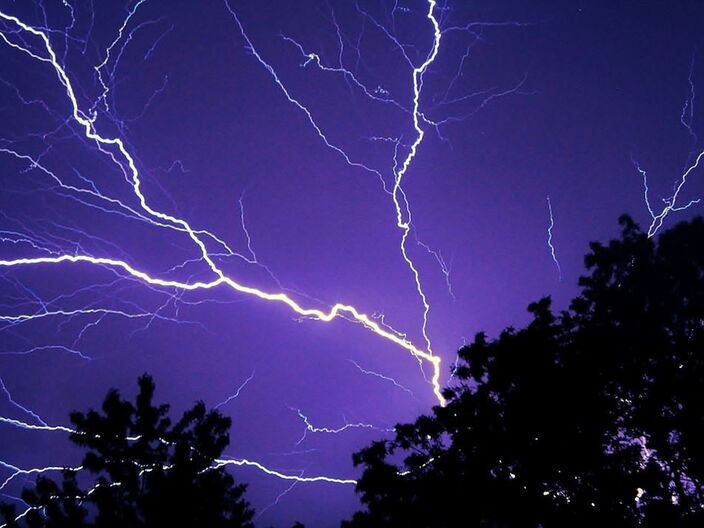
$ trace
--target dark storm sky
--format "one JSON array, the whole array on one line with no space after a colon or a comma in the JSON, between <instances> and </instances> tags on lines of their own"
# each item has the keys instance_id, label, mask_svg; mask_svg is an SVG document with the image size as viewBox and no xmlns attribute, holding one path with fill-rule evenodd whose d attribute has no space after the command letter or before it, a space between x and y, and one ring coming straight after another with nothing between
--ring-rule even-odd
<instances>
[{"instance_id":1,"label":"dark storm sky","mask_svg":"<svg viewBox=\"0 0 704 528\"><path fill-rule=\"evenodd\" d=\"M285 291L302 306L326 310L339 301L382 320L423 350L423 306L411 271L403 259L392 196L395 140L399 141L397 160L404 160L414 139L412 65L419 68L434 46L427 1L301 1L229 1L260 59L270 65L281 85L253 53L224 1L145 1L119 31L136 2L1 1L0 11L46 33L85 113L97 109L96 131L104 137L120 137L136 161L145 195L152 207L212 233L247 258L214 256L224 272L238 282L272 293ZM425 135L402 181L414 219L407 246L429 304L427 332L435 353L443 359L441 381L446 383L456 349L482 329L491 333L526 322L526 304L549 294L559 309L574 295L588 241L616 236L618 215L627 212L646 228L651 222L634 158L647 173L651 207L658 213L684 173L704 147L695 134L704 124L695 90L704 86L704 4L700 1L583 1L447 1L434 10L442 31L438 55L424 74L419 106ZM213 406L227 399L253 374L238 396L219 408L234 421L229 456L250 459L287 474L354 479L351 453L438 402L410 353L359 325L338 318L329 324L301 317L287 307L220 287L202 292L150 287L112 267L66 263L2 267L0 286L0 376L9 394L0 393L0 416L39 423L22 405L50 424L67 424L68 411L97 405L110 385L133 395L136 377L147 370L156 377L159 396L178 412L198 398ZM88 189L143 213L126 177L71 118L71 103L52 66L19 50L18 46L46 58L42 42L11 21L0 23L0 162L0 261L64 254L116 258L153 276L189 283L213 278L188 235L136 219L123 208L75 189ZM297 519L312 527L334 525L359 507L351 485L322 483L293 484L252 468L234 468L235 477L250 483L249 497L261 514L258 525L288 526ZM76 462L62 433L25 431L0 422L0 460L23 469ZM696 167L677 198L681 206L704 194L704 170ZM310 431L294 409L300 409L315 427L337 428L362 422L379 428L351 427L338 434ZM379 174L346 163L344 155L326 145L303 110L303 105L329 143ZM554 218L552 242L562 271L562 281L548 247L549 194ZM701 211L697 204L665 218L664 228ZM2 492L16 497L23 481L15 478ZM69 188L16 154L33 158ZM293 41L333 71L322 71ZM209 238L208 251L221 254L224 248ZM406 387L360 371L355 364ZM2 480L14 472L0 467Z\"/></svg>"}]
</instances>

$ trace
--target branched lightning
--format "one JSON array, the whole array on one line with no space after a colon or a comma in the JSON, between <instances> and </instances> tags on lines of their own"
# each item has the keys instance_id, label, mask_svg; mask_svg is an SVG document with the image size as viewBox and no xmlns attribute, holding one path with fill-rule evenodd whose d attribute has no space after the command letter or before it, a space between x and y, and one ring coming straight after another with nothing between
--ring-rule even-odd
<instances>
[{"instance_id":1,"label":"branched lightning","mask_svg":"<svg viewBox=\"0 0 704 528\"><path fill-rule=\"evenodd\" d=\"M225 275L214 261L203 240L187 221L159 211L151 207L141 189L141 179L135 162L121 138L100 136L95 127L95 115L88 117L79 107L73 86L67 74L60 64L47 36L44 32L26 24L19 19L0 11L0 18L17 26L23 31L41 39L48 58L36 54L24 47L9 40L3 31L0 35L7 43L36 59L51 65L64 88L72 108L72 116L75 122L80 125L87 139L94 142L120 169L131 182L132 189L141 207L147 214L161 222L183 229L199 249L202 258L216 277L209 281L186 282L155 277L120 259L79 254L0 260L0 266L7 267L48 264L75 263L85 263L119 269L149 285L189 291L210 289L220 286L227 286L235 291L264 300L284 304L300 315L328 323L339 316L348 316L383 338L405 349L418 359L428 361L433 367L433 392L440 403L445 403L439 385L440 359L431 350L425 351L383 328L369 317L352 306L338 303L328 311L303 307L285 293L272 293L242 284ZM414 121L420 133L419 138L412 146L411 153L406 159L397 179L394 194L401 192L400 179L407 169L422 138L422 130L418 124L419 77L437 53L440 32L432 13L433 1L429 15L436 27L436 43L434 51L413 77L416 96ZM234 12L228 4L228 8L236 21L255 56L265 65L290 100L306 112L314 126L319 130L305 108L290 97L271 67L267 65L255 51ZM426 310L426 320L429 307L424 299ZM404 244L409 231L405 230Z\"/></svg>"},{"instance_id":2,"label":"branched lightning","mask_svg":"<svg viewBox=\"0 0 704 528\"><path fill-rule=\"evenodd\" d=\"M451 278L450 278L452 271L452 258L449 265L448 265L443 256L441 250L435 250L423 242L417 239L416 242L419 246L423 247L430 255L432 255L437 262L444 277L448 293L453 300L457 300L452 288Z\"/></svg>"},{"instance_id":3,"label":"branched lightning","mask_svg":"<svg viewBox=\"0 0 704 528\"><path fill-rule=\"evenodd\" d=\"M390 193L392 198L396 214L397 226L402 232L400 250L402 257L412 274L423 308L421 331L429 354L433 356L432 345L428 333L428 319L430 305L420 279L420 273L407 251L407 241L411 228L411 214L410 205L402 186L402 182L424 138L425 132L421 126L421 121L427 121L420 111L420 99L423 83L423 76L438 55L442 36L439 23L435 16L436 0L429 0L426 17L433 25L433 44L425 60L418 66L414 66L403 45L382 25L357 5L358 11L373 22L402 52L407 62L412 68L413 93L411 114L416 135L415 139L408 148L408 152L401 162L394 157L394 185ZM372 100L390 103L407 113L407 109L389 96L387 91L380 87L372 91L356 78L355 74L342 65L342 44L340 47L339 66L333 67L324 65L318 54L306 51L301 44L287 36L281 36L284 40L293 44L306 59L302 67L312 62L323 71L339 73ZM264 60L254 47L235 12L226 0L226 4L250 50L258 60L272 76L288 100L304 112L312 126L327 146L339 152L350 166L359 167L359 164L352 162L347 154L340 148L332 145L314 120L310 111L291 95L271 65ZM378 171L361 166L376 173L380 178L385 191L389 192L382 176ZM440 260L449 287L449 271ZM432 382L435 388L437 381L438 371L434 371ZM340 29L332 17L340 40ZM396 141L397 150L400 143ZM436 128L439 124L432 123Z\"/></svg>"},{"instance_id":4,"label":"branched lightning","mask_svg":"<svg viewBox=\"0 0 704 528\"><path fill-rule=\"evenodd\" d=\"M83 288L47 301L16 281L28 300L29 308L14 306L11 313L0 313L1 330L34 321L56 318L82 325L73 343L40 346L0 353L4 355L26 355L53 349L88 361L92 359L80 351L78 344L88 332L108 318L117 317L146 321L144 330L155 320L190 324L178 316L178 305L220 301L184 301L184 293L221 289L285 307L297 317L327 323L339 318L356 323L432 368L431 384L434 396L442 406L445 402L440 386L440 357L434 354L428 328L431 306L407 242L413 228L411 207L403 186L428 129L439 131L439 126L468 116L433 121L420 109L425 75L438 56L444 33L465 30L479 39L478 28L494 25L521 25L513 23L485 23L441 29L436 0L428 0L425 17L432 27L432 45L421 63L410 58L415 47L401 42L394 33L356 5L364 23L369 21L398 48L410 70L412 102L395 97L384 87L365 84L357 73L343 63L347 50L345 37L330 7L339 45L338 64L331 65L292 38L281 34L284 41L298 50L303 57L302 68L314 68L343 78L349 88L412 119L413 134L369 138L394 145L393 167L382 170L356 160L319 125L314 114L285 84L274 68L255 47L229 0L223 1L253 58L266 70L286 100L299 110L322 142L349 167L375 175L391 199L400 236L399 248L403 262L411 273L422 308L422 348L415 345L407 335L385 323L383 316L367 315L351 305L340 302L320 308L300 293L285 289L267 266L258 260L245 219L243 191L239 199L239 218L247 249L237 253L226 241L207 230L195 228L177 211L171 215L158 208L144 190L144 178L125 134L126 124L143 116L153 101L167 86L167 76L135 117L119 121L114 115L114 88L116 72L128 45L138 30L162 19L130 24L146 0L137 0L129 9L116 34L93 67L100 91L86 106L79 105L80 84L72 82L65 65L69 38L82 44L85 55L94 23L93 19L85 37L72 37L67 33L76 23L72 5L64 1L71 18L65 32L50 29L44 11L44 26L33 26L0 10L0 19L9 29L0 28L0 42L52 70L70 106L69 116L61 116L62 126L73 125L69 133L94 146L123 175L137 204L104 194L99 185L74 168L75 176L62 179L43 158L51 149L34 156L23 152L10 141L0 141L0 154L26 165L21 174L35 173L50 182L47 187L60 196L97 211L185 235L198 253L192 258L175 264L165 271L153 273L124 255L116 243L84 233L80 235L100 243L103 251L88 251L70 236L43 236L25 228L19 220L0 214L13 223L12 228L0 231L0 242L10 244L18 251L32 251L26 256L0 259L0 269L50 268L59 274L69 266L84 269L95 267L114 275L115 281L92 285L97 289L122 282L146 288L167 298L156 310L148 310L125 300L122 307L102 307L91 304L78 308L56 308L57 300L79 296ZM292 482L271 504L275 504L298 483L356 484L356 480L282 472L246 458L226 457L215 461L214 467L252 467L268 475ZM224 272L220 262L232 257L264 269L277 286L264 290L244 283ZM69 427L47 424L39 415L15 401L0 378L0 388L13 406L32 418L32 423L0 415L0 424L30 431L77 434ZM457 81L469 53L469 47L440 104L452 104L479 97L478 111L495 98L521 92L526 77L508 90L488 90L452 99L448 95ZM314 426L299 409L293 409L306 425L298 446L309 433L338 434L350 429L390 430L362 422L346 422L338 428ZM56 466L25 469L0 461L0 467L12 472L0 485L0 492L16 477L68 469ZM415 239L439 263L450 296L455 299L450 279L451 269L440 252ZM364 368L349 359L360 372L388 382L417 399L413 392L390 376ZM682 124L691 127L695 91L690 71L691 97L682 112ZM0 78L0 83L10 86L25 105L38 104L53 115L46 102L23 97L19 89ZM173 24L159 35L144 55L144 61L150 60L160 42L174 30ZM237 398L254 376L254 370L233 394L215 406L216 410ZM67 41L61 58L49 38L56 31ZM46 222L70 234L79 233L78 225ZM112 123L118 132L107 134L98 123L99 115ZM559 266L551 243L552 211L548 197L551 219L548 242L558 270ZM198 264L205 264L207 274L187 274ZM173 318L163 313L171 303L176 313ZM359 49L365 26L357 39L357 59L361 60ZM676 211L677 188L669 206ZM699 164L703 151L683 178ZM59 136L60 126L44 135ZM405 9L396 4L391 15ZM9 273L5 280L14 285L15 280ZM167 171L182 163L176 161ZM32 507L17 516L24 517Z\"/></svg>"},{"instance_id":5,"label":"branched lightning","mask_svg":"<svg viewBox=\"0 0 704 528\"><path fill-rule=\"evenodd\" d=\"M350 479L341 479L325 476L314 476L306 477L293 475L271 469L259 462L240 458L229 457L222 459L215 459L213 467L221 467L230 465L253 467L269 475L278 477L287 480L302 482L320 482L348 484L357 482ZM62 466L52 466L39 468L21 469L0 459L0 466L9 469L13 472L0 486L0 492L12 480L21 475L37 474L49 471L60 471L66 469L77 471L81 470L81 467L69 468ZM0 416L0 423L27 430L57 432L73 434L80 434L75 430L65 426L41 424L37 425ZM129 437L128 440L133 441L139 437Z\"/></svg>"},{"instance_id":6,"label":"branched lightning","mask_svg":"<svg viewBox=\"0 0 704 528\"><path fill-rule=\"evenodd\" d=\"M282 39L293 44L306 59L300 66L305 67L313 62L321 71L337 73L343 75L345 79L353 84L365 94L369 99L380 102L392 104L404 112L410 114L410 111L397 101L390 97L389 92L380 86L370 89L356 77L353 72L343 67L340 61L340 66L334 67L327 66L323 64L319 55L313 52L306 52L302 45L292 38L282 34Z\"/></svg>"},{"instance_id":7,"label":"branched lightning","mask_svg":"<svg viewBox=\"0 0 704 528\"><path fill-rule=\"evenodd\" d=\"M383 176L378 170L370 167L360 162L352 160L344 150L330 141L315 120L310 110L302 103L298 99L294 98L279 77L272 65L265 61L257 50L247 34L236 12L230 4L229 0L225 0L225 5L228 11L231 15L242 36L246 43L248 49L260 64L267 70L283 93L287 100L302 111L317 134L326 146L339 154L350 167L361 169L368 172L376 175L379 179L385 191L388 192L386 186Z\"/></svg>"},{"instance_id":8,"label":"branched lightning","mask_svg":"<svg viewBox=\"0 0 704 528\"><path fill-rule=\"evenodd\" d=\"M205 259L219 276L211 281L182 282L174 280L157 278L135 268L123 261L105 257L94 257L86 255L63 255L55 257L39 257L8 260L0 260L0 267L13 267L25 265L72 263L88 263L94 265L102 265L123 270L130 275L150 285L191 291L205 289L210 289L223 285L229 286L233 290L265 300L284 304L299 315L324 322L329 322L339 316L347 316L383 338L405 349L415 357L429 362L434 368L433 391L440 402L444 404L444 399L440 391L439 378L440 358L418 348L409 341L386 329L366 315L360 312L353 306L337 303L327 312L312 308L304 308L284 293L269 293L259 289L241 284L226 276L218 269L199 240L199 244L203 250ZM60 313L64 315L87 311L77 310L73 312L58 311L33 315L1 316L0 320L23 321ZM190 230L191 236L197 239L196 235ZM115 310L102 310L113 313Z\"/></svg>"},{"instance_id":9,"label":"branched lightning","mask_svg":"<svg viewBox=\"0 0 704 528\"><path fill-rule=\"evenodd\" d=\"M678 205L679 196L687 182L687 178L697 169L704 155L704 149L697 153L698 137L693 127L694 107L696 95L693 75L696 55L693 54L688 78L689 90L689 95L685 101L680 116L680 122L687 131L690 141L690 149L682 175L675 182L673 193L669 198L662 199L665 205L658 213L654 210L649 197L649 190L646 172L631 155L632 162L635 168L642 176L644 197L647 210L651 217L651 223L648 229L648 237L654 236L662 226L667 216L672 212L682 211L700 203L701 198L693 199L683 205Z\"/></svg>"},{"instance_id":10,"label":"branched lightning","mask_svg":"<svg viewBox=\"0 0 704 528\"><path fill-rule=\"evenodd\" d=\"M140 0L133 6L115 38L107 48L103 61L94 68L103 91L88 112L80 109L73 84L50 42L47 30L26 24L16 17L0 11L0 19L19 28L10 32L0 31L0 39L12 48L52 68L71 106L71 118L80 128L86 140L94 143L124 175L139 203L138 210L117 199L104 195L93 182L76 173L86 186L69 185L42 163L41 158L22 153L7 145L0 146L0 153L28 162L28 170L37 170L50 178L67 197L91 208L147 223L156 227L185 233L199 250L199 257L172 267L168 272L175 272L190 262L205 262L213 276L207 280L179 280L151 274L122 258L88 254L78 244L73 253L67 253L42 240L14 231L2 231L2 241L39 250L44 255L0 260L0 267L8 268L78 265L100 266L115 273L119 280L127 278L159 291L182 292L228 287L234 291L260 299L285 305L301 317L327 322L340 317L360 324L380 337L406 350L419 360L429 362L433 368L433 391L440 404L445 403L439 386L440 358L433 355L427 333L427 316L430 308L420 283L419 273L406 253L406 240L410 227L410 209L400 184L422 140L424 132L420 126L419 100L422 86L422 75L437 55L440 39L439 25L433 15L435 2L431 0L428 16L436 30L432 51L424 63L413 70L414 102L412 116L418 136L400 167L395 172L394 192L388 190L380 172L352 159L340 148L330 142L314 120L310 111L289 93L271 66L264 61L255 49L231 7L227 5L252 53L269 72L288 100L302 111L325 144L342 156L347 164L378 175L386 192L392 195L396 207L399 227L403 230L401 249L405 260L413 273L424 306L423 331L428 351L418 348L401 333L345 304L337 303L328 310L304 307L284 292L272 293L240 283L220 270L215 259L222 256L236 256L271 271L257 260L244 217L243 195L239 201L241 225L246 241L248 255L237 254L222 240L208 231L195 229L186 220L154 209L142 189L142 182L135 160L122 138L102 135L97 128L97 107L101 105L109 112L108 96L118 62L131 37L142 25L132 30L113 60L112 55L136 11L147 0ZM108 315L148 319L147 326L155 318L184 322L160 315L158 310L152 313L93 307L69 310L48 308L49 303L42 303L41 310L28 313L0 315L0 321L13 325L49 317L99 316L80 331L73 346L45 346L8 354L28 354L42 350L55 349L77 355L82 359L91 359L76 349L76 343L90 327L98 324ZM355 484L354 480L320 476L291 475L267 467L259 462L240 458L216 460L216 466L248 466L293 483L277 500L299 482L325 482L339 484ZM35 413L15 402L0 379L0 385L11 403L36 420L38 425L0 416L0 423L32 431L76 433L68 427L49 425ZM317 55L307 54L309 61L314 61L321 69L338 71L370 97L388 102L407 112L402 106L386 96L383 89L368 90L348 70L323 67ZM0 486L0 490L16 477L66 469L58 466L24 469L0 462L13 472ZM339 432L351 428L377 428L369 424L349 423L338 429L316 428L304 417L307 432ZM23 34L37 37L42 43L42 52L30 48L20 35L18 44L12 37ZM216 406L218 408L236 398L253 377L253 372L234 394ZM160 41L173 27L162 34L145 56L147 61ZM224 253L208 250L205 240L216 243ZM413 393L390 378L374 373L408 392ZM170 293L167 302L176 301L178 293ZM155 95L164 88L165 83L145 105L144 112ZM18 517L26 516L31 507Z\"/></svg>"},{"instance_id":11,"label":"branched lightning","mask_svg":"<svg viewBox=\"0 0 704 528\"><path fill-rule=\"evenodd\" d=\"M110 90L109 86L105 82L103 78L103 68L107 65L110 60L112 50L122 38L122 36L130 20L136 13L140 6L144 4L147 0L138 0L129 12L123 23L119 29L117 37L113 41L107 48L104 60L97 66L94 69L97 75L98 80L104 90L96 102L96 106L101 100L106 110L110 110L107 100L107 96ZM54 64L56 62L56 58L52 51L51 53ZM44 38L43 38L49 48L48 40L45 36Z\"/></svg>"},{"instance_id":12,"label":"branched lightning","mask_svg":"<svg viewBox=\"0 0 704 528\"><path fill-rule=\"evenodd\" d=\"M22 475L26 476L29 475L42 474L51 471L62 471L68 469L62 466L50 466L39 468L22 469L7 463L0 461L0 466L4 467L13 471L15 471L0 484L0 490L2 490L13 480L17 477ZM68 468L74 471L78 471L82 469L82 466L72 468Z\"/></svg>"},{"instance_id":13,"label":"branched lightning","mask_svg":"<svg viewBox=\"0 0 704 528\"><path fill-rule=\"evenodd\" d=\"M670 198L664 199L665 205L659 213L654 212L649 201L648 194L647 177L646 172L637 165L637 170L642 174L644 185L644 197L648 210L652 217L652 221L648 229L648 237L654 236L662 226L667 216L672 212L677 212L685 210L696 204L700 204L701 198L693 199L683 205L677 205L677 201L680 193L687 182L688 176L698 167L700 162L704 156L704 149L696 157L693 163L684 172L676 184L673 195Z\"/></svg>"},{"instance_id":14,"label":"branched lightning","mask_svg":"<svg viewBox=\"0 0 704 528\"><path fill-rule=\"evenodd\" d=\"M33 418L43 426L47 426L43 419L37 414L26 407L15 401L9 391L6 387L1 377L0 380L0 389L6 396L9 402L15 407Z\"/></svg>"},{"instance_id":15,"label":"branched lightning","mask_svg":"<svg viewBox=\"0 0 704 528\"><path fill-rule=\"evenodd\" d=\"M337 428L323 427L318 427L311 424L308 417L302 413L300 409L290 407L291 410L297 413L305 425L305 429L300 439L296 442L296 446L300 445L305 439L308 433L338 434L351 429L368 429L388 432L394 429L384 429L368 423L362 422L347 422L345 419L345 424Z\"/></svg>"}]
</instances>

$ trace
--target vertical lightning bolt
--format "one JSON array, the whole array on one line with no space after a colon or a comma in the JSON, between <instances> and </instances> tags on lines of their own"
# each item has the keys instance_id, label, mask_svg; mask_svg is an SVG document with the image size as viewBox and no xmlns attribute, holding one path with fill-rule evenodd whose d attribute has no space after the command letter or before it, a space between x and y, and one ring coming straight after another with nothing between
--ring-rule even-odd
<instances>
[{"instance_id":1,"label":"vertical lightning bolt","mask_svg":"<svg viewBox=\"0 0 704 528\"><path fill-rule=\"evenodd\" d=\"M556 251L552 239L553 239L553 235L552 231L554 227L554 220L552 207L550 198L551 197L547 196L547 201L549 216L549 221L550 223L547 230L547 244L549 248L553 262L554 262L558 272L558 277L561 282L562 276L561 267L556 255Z\"/></svg>"},{"instance_id":2,"label":"vertical lightning bolt","mask_svg":"<svg viewBox=\"0 0 704 528\"><path fill-rule=\"evenodd\" d=\"M423 83L423 77L427 69L434 61L438 55L442 35L438 21L434 15L436 0L428 0L428 6L427 17L432 24L434 33L433 44L430 52L422 64L413 68L412 76L413 84L413 99L412 112L413 126L416 132L416 138L410 146L408 153L400 165L394 167L395 180L392 192L392 197L396 210L397 226L402 232L400 248L402 256L414 277L416 288L423 305L423 315L422 332L428 352L432 355L432 346L427 329L430 306L421 283L419 272L413 261L409 256L406 247L412 219L409 203L402 187L403 180L425 136L425 132L420 125L420 99ZM433 377L433 384L437 382L435 376L440 374L436 372Z\"/></svg>"},{"instance_id":3,"label":"vertical lightning bolt","mask_svg":"<svg viewBox=\"0 0 704 528\"><path fill-rule=\"evenodd\" d=\"M688 78L689 90L689 96L683 105L680 117L680 122L687 131L690 138L690 151L685 162L685 170L690 163L698 143L698 137L693 127L696 94L695 90L695 86L693 78L696 60L696 52L692 54Z\"/></svg>"}]
</instances>

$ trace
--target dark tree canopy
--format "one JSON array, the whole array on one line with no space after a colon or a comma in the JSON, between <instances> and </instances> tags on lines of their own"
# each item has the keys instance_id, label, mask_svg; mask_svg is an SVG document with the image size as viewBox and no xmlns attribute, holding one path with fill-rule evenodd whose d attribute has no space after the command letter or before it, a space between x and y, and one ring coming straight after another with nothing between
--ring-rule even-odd
<instances>
[{"instance_id":1,"label":"dark tree canopy","mask_svg":"<svg viewBox=\"0 0 704 528\"><path fill-rule=\"evenodd\" d=\"M354 455L354 463L365 468L356 488L366 508L343 527L544 527L704 527L704 221L700 218L678 225L655 239L647 237L629 217L623 216L621 238L606 245L592 243L585 261L589 274L580 279L580 294L565 312L553 314L548 297L529 306L533 321L521 330L507 328L495 340L478 333L473 342L459 351L459 364L446 395L448 403L411 424L397 426L394 440L376 442Z\"/></svg>"},{"instance_id":2,"label":"dark tree canopy","mask_svg":"<svg viewBox=\"0 0 704 528\"><path fill-rule=\"evenodd\" d=\"M71 435L72 442L87 450L81 466L92 475L88 488L84 488L83 473L65 469L61 483L42 477L37 480L35 487L24 490L22 498L32 508L21 522L31 528L99 528L214 527L251 528L252 510L244 499L245 485L237 485L225 469L214 463L229 443L231 420L215 411L208 411L200 401L173 425L167 416L169 405L153 405L154 381L146 374L139 378L139 393L134 404L122 399L116 390L110 390L103 403L102 411L74 412L70 416L77 432ZM16 526L14 507L4 506L3 511L9 528Z\"/></svg>"}]
</instances>

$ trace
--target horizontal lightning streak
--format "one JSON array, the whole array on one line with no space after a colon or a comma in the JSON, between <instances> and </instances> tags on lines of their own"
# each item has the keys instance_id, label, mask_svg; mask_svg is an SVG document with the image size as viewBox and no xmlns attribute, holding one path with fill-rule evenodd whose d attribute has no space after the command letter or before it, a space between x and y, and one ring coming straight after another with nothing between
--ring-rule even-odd
<instances>
[{"instance_id":1,"label":"horizontal lightning streak","mask_svg":"<svg viewBox=\"0 0 704 528\"><path fill-rule=\"evenodd\" d=\"M325 476L316 476L306 477L293 475L268 468L268 467L258 462L246 459L232 458L223 459L216 459L213 468L223 467L228 465L253 467L271 476L275 476L284 480L295 480L301 482L325 482L337 484L353 484L357 481L350 479L341 479ZM44 425L36 425L0 416L0 423L4 423L22 429L44 431L60 432L74 434L80 434L75 430L64 426ZM41 468L21 469L13 465L7 463L0 460L0 467L4 467L14 472L0 487L1 491L11 480L20 475L24 475L39 474L48 471L60 471L66 469L66 467L56 466ZM127 439L131 441L136 441L139 437L128 437ZM67 468L77 471L82 470L81 466L75 468Z\"/></svg>"},{"instance_id":2,"label":"horizontal lightning streak","mask_svg":"<svg viewBox=\"0 0 704 528\"><path fill-rule=\"evenodd\" d=\"M31 430L51 431L69 433L75 433L76 431L70 428L62 426L45 425L39 425L31 424L2 416L0 416L0 423L4 423L10 425L24 429Z\"/></svg>"},{"instance_id":3,"label":"horizontal lightning streak","mask_svg":"<svg viewBox=\"0 0 704 528\"><path fill-rule=\"evenodd\" d=\"M357 481L353 479L341 479L324 476L315 476L309 477L286 474L269 468L255 461L244 459L217 459L215 468L229 465L254 467L262 471L267 474L277 477L284 480L294 480L300 482L305 482L309 483L316 482L324 482L338 484L356 484Z\"/></svg>"},{"instance_id":4,"label":"horizontal lightning streak","mask_svg":"<svg viewBox=\"0 0 704 528\"><path fill-rule=\"evenodd\" d=\"M42 346L38 346L27 350L17 351L0 352L0 355L15 356L23 356L46 350L59 350L79 357L84 360L88 361L92 360L92 358L82 353L81 351L61 345L46 345Z\"/></svg>"},{"instance_id":5,"label":"horizontal lightning streak","mask_svg":"<svg viewBox=\"0 0 704 528\"><path fill-rule=\"evenodd\" d=\"M438 375L433 378L433 391L440 402L444 404L444 399L440 391L439 380L440 358L418 348L410 342L383 328L368 316L360 312L353 306L337 303L327 312L312 308L304 308L284 293L271 293L241 284L226 276L222 275L218 278L208 282L194 282L190 283L158 278L136 269L126 262L106 257L95 257L84 255L63 255L55 257L24 258L9 260L0 260L0 267L15 267L23 265L56 264L64 262L77 263L81 262L118 268L150 285L180 289L189 291L210 289L223 285L229 286L233 290L265 300L284 304L300 315L324 322L329 322L339 316L347 315L381 337L405 349L417 358L430 362ZM40 313L35 316L3 316L2 318L12 320L25 320L45 315Z\"/></svg>"},{"instance_id":6,"label":"horizontal lightning streak","mask_svg":"<svg viewBox=\"0 0 704 528\"><path fill-rule=\"evenodd\" d=\"M369 429L390 432L394 429L385 429L363 422L352 423L346 422L343 426L336 428L322 427L318 427L311 424L308 417L302 413L300 409L290 407L290 409L296 412L303 421L306 427L302 436L296 443L296 446L300 445L306 437L308 433L315 433L338 434L350 429Z\"/></svg>"},{"instance_id":7,"label":"horizontal lightning streak","mask_svg":"<svg viewBox=\"0 0 704 528\"><path fill-rule=\"evenodd\" d=\"M61 466L51 466L40 468L21 469L6 463L0 461L0 465L9 469L15 470L13 474L0 484L0 490L4 489L13 479L21 475L27 475L40 474L51 471L61 471L68 469L75 471L81 470L82 466L72 468L68 468Z\"/></svg>"}]
</instances>

